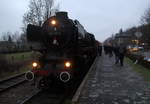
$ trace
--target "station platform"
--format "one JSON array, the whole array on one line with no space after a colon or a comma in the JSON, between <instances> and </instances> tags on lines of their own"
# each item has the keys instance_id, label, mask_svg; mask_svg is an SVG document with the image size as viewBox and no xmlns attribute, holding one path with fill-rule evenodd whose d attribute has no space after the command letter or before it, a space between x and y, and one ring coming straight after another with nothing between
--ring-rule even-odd
<instances>
[{"instance_id":1,"label":"station platform","mask_svg":"<svg viewBox=\"0 0 150 104\"><path fill-rule=\"evenodd\" d=\"M131 66L126 63L125 62L123 67L122 67L119 65L114 65L115 61L114 57L110 57L106 55L104 55L102 56L97 58L96 64L94 66L90 72L82 89L79 96L77 104L150 104L150 82L148 82L144 81L144 78L138 73L134 71L133 70Z\"/></svg>"}]
</instances>

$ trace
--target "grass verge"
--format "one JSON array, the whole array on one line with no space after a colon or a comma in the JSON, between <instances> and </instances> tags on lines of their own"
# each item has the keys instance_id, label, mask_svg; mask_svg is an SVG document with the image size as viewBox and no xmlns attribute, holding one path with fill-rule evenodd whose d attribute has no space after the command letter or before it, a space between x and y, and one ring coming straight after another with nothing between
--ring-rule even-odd
<instances>
[{"instance_id":1,"label":"grass verge","mask_svg":"<svg viewBox=\"0 0 150 104\"><path fill-rule=\"evenodd\" d=\"M8 62L18 62L28 60L38 58L36 57L40 56L40 53L38 52L20 52L22 53L17 53L5 54L3 55Z\"/></svg>"},{"instance_id":2,"label":"grass verge","mask_svg":"<svg viewBox=\"0 0 150 104\"><path fill-rule=\"evenodd\" d=\"M125 58L125 62L131 66L133 70L141 74L144 78L144 80L150 82L150 69L148 69L138 64L134 64L133 61L128 58Z\"/></svg>"},{"instance_id":3,"label":"grass verge","mask_svg":"<svg viewBox=\"0 0 150 104\"><path fill-rule=\"evenodd\" d=\"M66 101L62 104L72 104L71 100L69 99L65 100Z\"/></svg>"},{"instance_id":4,"label":"grass verge","mask_svg":"<svg viewBox=\"0 0 150 104\"><path fill-rule=\"evenodd\" d=\"M1 72L0 75L0 80L4 79L17 74L23 73L29 70L30 68L31 70L30 65L30 61L34 60L35 59L40 56L40 53L36 52L24 52L20 53L16 53L6 54L1 54L2 58L3 56L4 58L0 63L1 64L2 64L3 60L4 62L3 64L7 67L5 67L1 65L1 66L0 69L1 69L0 72ZM18 67L16 66L19 65Z\"/></svg>"},{"instance_id":5,"label":"grass verge","mask_svg":"<svg viewBox=\"0 0 150 104\"><path fill-rule=\"evenodd\" d=\"M12 61L10 60L15 61L21 61L26 59L30 59L32 55L32 52L23 52L21 53L16 53L6 54L5 56L8 61Z\"/></svg>"},{"instance_id":6,"label":"grass verge","mask_svg":"<svg viewBox=\"0 0 150 104\"><path fill-rule=\"evenodd\" d=\"M0 77L0 81L1 80L11 77L9 76L12 76L26 72L30 70L31 69L30 65L27 65L22 67L18 70L14 70L13 72L7 72L1 73Z\"/></svg>"}]
</instances>

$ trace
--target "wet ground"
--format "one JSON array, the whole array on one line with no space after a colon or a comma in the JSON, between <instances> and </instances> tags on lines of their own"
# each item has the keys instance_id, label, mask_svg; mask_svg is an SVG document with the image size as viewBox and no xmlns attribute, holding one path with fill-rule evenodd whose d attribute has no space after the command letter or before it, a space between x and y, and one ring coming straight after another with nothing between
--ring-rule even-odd
<instances>
[{"instance_id":1,"label":"wet ground","mask_svg":"<svg viewBox=\"0 0 150 104\"><path fill-rule=\"evenodd\" d=\"M133 71L131 67L125 63L123 67L114 64L114 57L109 58L108 56L102 56L98 61L98 62L97 66L93 69L89 76L87 81L81 93L81 95L79 99L79 103L77 104L150 104L150 82L145 82L142 76L141 76L137 73Z\"/></svg>"}]
</instances>

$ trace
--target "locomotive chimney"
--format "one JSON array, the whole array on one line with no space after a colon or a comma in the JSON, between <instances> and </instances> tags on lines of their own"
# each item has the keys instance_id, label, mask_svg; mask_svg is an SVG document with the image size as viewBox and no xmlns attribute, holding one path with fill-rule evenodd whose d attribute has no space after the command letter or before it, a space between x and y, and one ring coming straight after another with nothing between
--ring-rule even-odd
<instances>
[{"instance_id":1,"label":"locomotive chimney","mask_svg":"<svg viewBox=\"0 0 150 104\"><path fill-rule=\"evenodd\" d=\"M57 12L56 15L57 16L60 18L68 19L68 13L66 12Z\"/></svg>"}]
</instances>

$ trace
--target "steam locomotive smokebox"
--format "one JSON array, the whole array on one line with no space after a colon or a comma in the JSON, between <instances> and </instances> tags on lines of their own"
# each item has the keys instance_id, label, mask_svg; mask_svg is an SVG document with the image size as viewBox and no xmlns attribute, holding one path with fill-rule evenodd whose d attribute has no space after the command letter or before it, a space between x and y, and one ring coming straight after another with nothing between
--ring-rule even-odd
<instances>
[{"instance_id":1,"label":"steam locomotive smokebox","mask_svg":"<svg viewBox=\"0 0 150 104\"><path fill-rule=\"evenodd\" d=\"M56 16L60 18L68 19L68 13L66 12L58 12L57 11Z\"/></svg>"}]
</instances>

